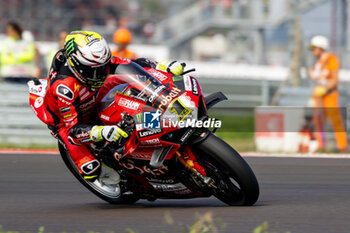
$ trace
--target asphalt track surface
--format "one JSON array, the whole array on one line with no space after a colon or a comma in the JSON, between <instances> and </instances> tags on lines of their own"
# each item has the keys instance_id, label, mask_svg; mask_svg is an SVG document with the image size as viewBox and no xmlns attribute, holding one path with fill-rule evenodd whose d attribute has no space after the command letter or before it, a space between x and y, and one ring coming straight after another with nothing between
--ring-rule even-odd
<instances>
[{"instance_id":1,"label":"asphalt track surface","mask_svg":"<svg viewBox=\"0 0 350 233\"><path fill-rule=\"evenodd\" d=\"M105 232L109 231L120 232L125 232L125 228L129 227L140 233L149 232L181 232L181 224L170 225L165 222L164 215L168 212L175 221L184 225L192 223L197 213L211 212L215 218L219 218L227 224L226 229L219 232L252 232L255 227L264 221L268 221L270 225L270 232L300 232L305 233L318 232L350 232L350 159L300 158L258 158L250 157L246 159L255 172L260 183L261 195L256 205L252 207L229 207L214 198L182 200L161 200L153 202L140 201L133 205L125 206L117 206L108 204L96 197L88 191L69 173L58 155L42 155L0 154L0 223L4 230L37 232L40 226L45 226L45 232L81 232L94 231Z\"/></svg>"}]
</instances>

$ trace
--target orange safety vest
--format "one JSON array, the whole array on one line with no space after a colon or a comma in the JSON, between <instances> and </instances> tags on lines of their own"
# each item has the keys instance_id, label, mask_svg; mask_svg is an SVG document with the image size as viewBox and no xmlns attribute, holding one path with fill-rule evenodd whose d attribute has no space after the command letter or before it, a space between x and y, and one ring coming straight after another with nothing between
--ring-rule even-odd
<instances>
[{"instance_id":1,"label":"orange safety vest","mask_svg":"<svg viewBox=\"0 0 350 233\"><path fill-rule=\"evenodd\" d=\"M318 85L326 85L327 81L329 80L338 78L339 67L340 67L339 61L336 55L331 53L324 53L316 63L312 69L311 67L311 71L316 79Z\"/></svg>"}]
</instances>

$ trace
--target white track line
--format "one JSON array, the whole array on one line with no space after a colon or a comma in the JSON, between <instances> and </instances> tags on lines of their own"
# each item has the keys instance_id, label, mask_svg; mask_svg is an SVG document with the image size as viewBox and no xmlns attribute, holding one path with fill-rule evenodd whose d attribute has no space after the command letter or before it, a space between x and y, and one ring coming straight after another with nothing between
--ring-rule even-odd
<instances>
[{"instance_id":1,"label":"white track line","mask_svg":"<svg viewBox=\"0 0 350 233\"><path fill-rule=\"evenodd\" d=\"M327 158L346 159L350 159L350 153L348 154L325 153L278 153L269 153L249 152L244 152L240 154L244 157L267 157L286 158Z\"/></svg>"}]
</instances>

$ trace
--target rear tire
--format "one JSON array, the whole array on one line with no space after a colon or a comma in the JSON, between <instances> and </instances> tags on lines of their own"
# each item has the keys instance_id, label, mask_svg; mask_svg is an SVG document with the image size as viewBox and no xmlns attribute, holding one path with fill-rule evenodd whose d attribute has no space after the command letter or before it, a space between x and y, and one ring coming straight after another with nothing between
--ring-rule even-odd
<instances>
[{"instance_id":1,"label":"rear tire","mask_svg":"<svg viewBox=\"0 0 350 233\"><path fill-rule=\"evenodd\" d=\"M70 171L81 184L82 184L89 190L100 198L112 204L132 204L138 201L139 199L136 195L132 194L128 195L123 195L122 193L118 195L113 195L109 193L105 192L101 189L100 189L92 182L86 181L80 174L78 169L68 153L63 146L59 143L59 150L62 158L67 167Z\"/></svg>"},{"instance_id":2,"label":"rear tire","mask_svg":"<svg viewBox=\"0 0 350 233\"><path fill-rule=\"evenodd\" d=\"M228 144L213 134L209 134L209 136L204 140L194 145L193 146L197 158L205 169L209 177L213 178L217 187L213 194L219 199L229 205L242 205L249 206L254 204L258 200L259 194L259 186L256 178L252 170L243 158Z\"/></svg>"}]
</instances>

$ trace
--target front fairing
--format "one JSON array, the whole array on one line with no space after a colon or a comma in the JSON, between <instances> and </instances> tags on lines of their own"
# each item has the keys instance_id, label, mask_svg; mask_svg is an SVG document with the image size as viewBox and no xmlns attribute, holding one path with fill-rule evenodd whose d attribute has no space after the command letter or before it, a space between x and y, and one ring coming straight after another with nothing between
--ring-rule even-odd
<instances>
[{"instance_id":1,"label":"front fairing","mask_svg":"<svg viewBox=\"0 0 350 233\"><path fill-rule=\"evenodd\" d=\"M150 68L145 69L133 62L129 64L119 64L114 73L110 78L117 78L120 85L113 87L102 100L100 106L100 115L103 121L109 119L109 123L114 123L120 121L117 116L124 112L130 115L134 115L145 112L159 112L163 121L182 121L187 118L198 119L198 104L202 97L202 93L196 79L187 75L181 76L176 76ZM111 109L107 110L111 105L115 106Z\"/></svg>"},{"instance_id":2,"label":"front fairing","mask_svg":"<svg viewBox=\"0 0 350 233\"><path fill-rule=\"evenodd\" d=\"M54 120L51 115L47 111L47 95L46 95L48 87L48 80L49 79L45 78L43 79L37 80L37 84L32 80L27 83L29 88L29 104L31 108L33 111L41 121L48 125L54 125Z\"/></svg>"},{"instance_id":3,"label":"front fairing","mask_svg":"<svg viewBox=\"0 0 350 233\"><path fill-rule=\"evenodd\" d=\"M139 148L153 148L169 146L169 142L162 142L162 140L157 140L163 135L169 133L182 127L173 123L189 120L198 120L198 108L202 94L196 80L192 77L186 75L182 76L176 76L150 68L146 70L134 63L125 65L119 65L113 77L118 79L118 85L111 89L102 100L99 113L102 121L107 125L115 124L121 121L123 115L128 114L134 118L136 136L140 142ZM147 123L150 116L152 121L153 117L157 117L160 127L150 128Z\"/></svg>"},{"instance_id":4,"label":"front fairing","mask_svg":"<svg viewBox=\"0 0 350 233\"><path fill-rule=\"evenodd\" d=\"M164 127L163 122L173 119L177 121L182 121L188 118L198 119L198 107L202 94L197 82L193 77L187 76L177 76L175 77L170 74L149 68L145 70L131 63L131 65L118 66L119 70L115 73L113 78L118 79L118 85L112 88L102 100L99 115L104 124L116 124L123 120L123 116L128 115L132 116L132 124L133 130L123 147L122 155L115 153L116 158L119 162L135 179L140 178L145 183L144 187L149 186L149 189L141 190L138 192L156 193L160 196L179 197L179 196L188 197L202 196L203 194L185 185L180 191L157 191L157 186L153 186L149 179L153 181L158 177L160 181L169 177L173 179L174 175L170 169L171 160L182 145L176 138L180 138L183 133L176 127L170 126ZM149 128L146 119L149 115L155 116L160 113L159 118L161 122L160 128Z\"/></svg>"}]
</instances>

